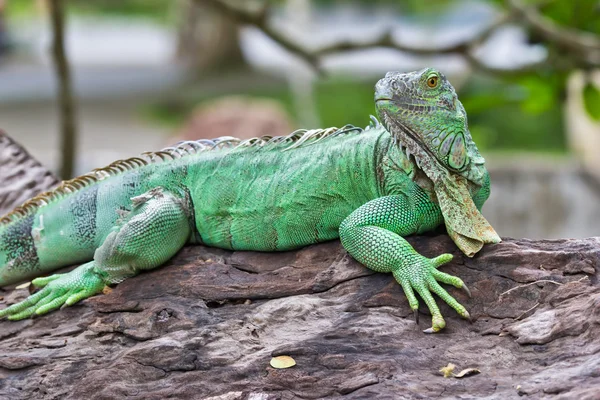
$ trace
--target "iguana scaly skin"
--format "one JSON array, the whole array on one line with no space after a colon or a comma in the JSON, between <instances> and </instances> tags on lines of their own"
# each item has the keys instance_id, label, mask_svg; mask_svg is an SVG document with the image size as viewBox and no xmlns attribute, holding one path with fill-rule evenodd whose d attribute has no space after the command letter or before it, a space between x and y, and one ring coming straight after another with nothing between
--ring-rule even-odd
<instances>
[{"instance_id":1,"label":"iguana scaly skin","mask_svg":"<svg viewBox=\"0 0 600 400\"><path fill-rule=\"evenodd\" d=\"M376 84L376 109L383 125L375 121L364 130L350 126L320 130L298 131L286 137L252 139L244 142L229 137L211 141L185 142L173 148L122 161L67 182L55 190L36 197L0 220L0 286L18 282L71 264L87 262L69 273L34 279L32 283L42 289L25 300L0 311L0 317L17 320L69 305L101 292L106 285L117 283L140 272L161 266L188 242L236 250L283 251L337 238L354 258L375 271L390 272L402 286L412 309L417 313L416 291L432 312L432 327L425 332L435 332L446 326L431 292L439 296L466 319L470 314L440 286L439 281L469 291L461 280L436 269L453 258L447 253L432 259L419 255L402 237L428 231L445 222L448 233L463 252L472 257L484 244L501 240L479 212L489 194L490 182L484 163L468 131L465 111L446 77L432 69L409 73L389 73Z\"/></svg>"}]
</instances>

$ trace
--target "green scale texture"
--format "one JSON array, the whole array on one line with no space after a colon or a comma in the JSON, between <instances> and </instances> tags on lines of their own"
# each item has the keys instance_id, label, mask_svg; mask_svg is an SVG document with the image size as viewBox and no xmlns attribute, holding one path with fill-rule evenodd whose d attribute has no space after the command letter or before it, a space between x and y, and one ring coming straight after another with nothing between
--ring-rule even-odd
<instances>
[{"instance_id":1,"label":"green scale texture","mask_svg":"<svg viewBox=\"0 0 600 400\"><path fill-rule=\"evenodd\" d=\"M352 127L309 131L270 142L245 143L232 147L214 145L214 149L183 151L184 147L167 150L172 159L132 167L43 202L0 223L0 286L16 282L75 263L87 262L71 272L32 280L42 289L22 302L0 311L0 316L15 320L45 313L101 292L105 285L117 283L140 272L160 266L187 243L199 243L227 249L266 251L288 250L340 237L343 245L354 258L375 271L392 273L403 289L413 310L418 308L417 292L431 310L433 323L427 332L439 331L446 325L431 293L435 293L467 319L468 312L442 288L437 281L466 289L461 280L436 269L452 259L448 254L431 259L421 256L402 237L427 231L445 223L452 237L465 253L472 255L485 243L494 241L479 210L489 194L489 177L466 126L466 116L452 87L439 72L429 69L408 74L389 74L376 85L377 110L386 127L376 121L364 130ZM429 87L431 77L435 77L435 87Z\"/></svg>"},{"instance_id":2,"label":"green scale texture","mask_svg":"<svg viewBox=\"0 0 600 400\"><path fill-rule=\"evenodd\" d=\"M382 195L376 176L377 160L384 149L376 145L383 135L390 136L384 129L373 129L363 133L326 139L321 146L316 144L285 151L280 147L271 150L255 149L210 152L208 157L190 168L187 179L194 202L196 225L202 242L208 245L230 249L268 251L293 249L310 244L337 238L339 225L351 212L363 204Z\"/></svg>"}]
</instances>

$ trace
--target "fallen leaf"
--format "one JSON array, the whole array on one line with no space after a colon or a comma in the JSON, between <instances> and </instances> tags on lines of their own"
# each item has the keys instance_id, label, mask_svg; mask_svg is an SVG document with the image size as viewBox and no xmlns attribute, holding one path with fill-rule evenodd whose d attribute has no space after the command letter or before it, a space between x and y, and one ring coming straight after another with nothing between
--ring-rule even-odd
<instances>
[{"instance_id":1,"label":"fallen leaf","mask_svg":"<svg viewBox=\"0 0 600 400\"><path fill-rule=\"evenodd\" d=\"M25 289L29 287L31 283L32 282L28 282L24 283L15 287L15 289Z\"/></svg>"},{"instance_id":2,"label":"fallen leaf","mask_svg":"<svg viewBox=\"0 0 600 400\"><path fill-rule=\"evenodd\" d=\"M466 368L468 369L464 369L457 374L452 375L456 378L461 378L474 375L479 374L481 371L475 368Z\"/></svg>"},{"instance_id":3,"label":"fallen leaf","mask_svg":"<svg viewBox=\"0 0 600 400\"><path fill-rule=\"evenodd\" d=\"M456 366L454 364L450 363L445 367L443 367L438 371L442 373L445 378L450 377L452 374Z\"/></svg>"},{"instance_id":4,"label":"fallen leaf","mask_svg":"<svg viewBox=\"0 0 600 400\"><path fill-rule=\"evenodd\" d=\"M292 357L288 356L279 356L277 357L273 357L270 362L270 365L274 368L279 369L283 369L292 367L296 365L295 361Z\"/></svg>"}]
</instances>

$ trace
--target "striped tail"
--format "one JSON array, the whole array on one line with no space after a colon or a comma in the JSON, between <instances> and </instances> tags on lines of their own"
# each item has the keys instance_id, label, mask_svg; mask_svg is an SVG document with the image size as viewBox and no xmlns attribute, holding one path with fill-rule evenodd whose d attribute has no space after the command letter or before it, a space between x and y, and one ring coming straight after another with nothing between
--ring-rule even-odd
<instances>
[{"instance_id":1,"label":"striped tail","mask_svg":"<svg viewBox=\"0 0 600 400\"><path fill-rule=\"evenodd\" d=\"M0 227L0 287L19 282L38 276L40 274L39 267L39 261L32 234L32 228L34 215L13 221Z\"/></svg>"},{"instance_id":2,"label":"striped tail","mask_svg":"<svg viewBox=\"0 0 600 400\"><path fill-rule=\"evenodd\" d=\"M28 199L57 185L59 181L53 174L30 155L22 146L17 143L4 132L0 130L0 217ZM0 287L6 285L24 280L35 275L38 262L31 232L33 221L33 215L22 218L16 218L9 222L0 223Z\"/></svg>"}]
</instances>

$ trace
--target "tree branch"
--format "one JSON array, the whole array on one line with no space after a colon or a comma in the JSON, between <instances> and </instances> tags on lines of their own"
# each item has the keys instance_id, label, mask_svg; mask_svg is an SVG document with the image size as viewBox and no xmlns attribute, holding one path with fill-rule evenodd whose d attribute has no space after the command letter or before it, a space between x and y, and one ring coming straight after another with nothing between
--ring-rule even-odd
<instances>
[{"instance_id":1,"label":"tree branch","mask_svg":"<svg viewBox=\"0 0 600 400\"><path fill-rule=\"evenodd\" d=\"M393 40L393 30L389 30L374 40L357 42L349 41L341 41L331 45L323 47L316 51L316 55L321 56L344 51L352 51L366 49L376 47L383 47L392 49L417 55L430 55L445 54L464 53L483 43L497 28L504 25L511 20L511 16L507 14L501 16L494 22L470 39L447 46L433 47L416 47L399 43Z\"/></svg>"},{"instance_id":2,"label":"tree branch","mask_svg":"<svg viewBox=\"0 0 600 400\"><path fill-rule=\"evenodd\" d=\"M510 13L506 13L497 18L496 20L484 29L469 39L446 46L434 47L416 47L399 43L393 40L393 30L388 31L373 40L356 42L350 41L342 41L320 48L314 54L319 57L346 51L354 51L378 47L382 47L421 56L459 54L475 69L491 74L502 75L517 75L531 72L543 66L546 62L533 63L517 68L499 68L490 66L479 59L474 54L478 46L485 42L498 28L505 25L513 20L514 16Z\"/></svg>"},{"instance_id":3,"label":"tree branch","mask_svg":"<svg viewBox=\"0 0 600 400\"><path fill-rule=\"evenodd\" d=\"M276 30L272 28L268 25L268 17L270 13L270 9L267 2L259 13L253 13L231 6L224 1L216 0L197 0L195 1L203 2L212 6L216 9L236 19L241 23L252 25L259 29L273 40L290 52L298 56L309 64L315 70L319 73L321 73L318 57L313 53L307 50L301 45L289 39Z\"/></svg>"},{"instance_id":4,"label":"tree branch","mask_svg":"<svg viewBox=\"0 0 600 400\"><path fill-rule=\"evenodd\" d=\"M545 40L565 48L580 52L590 52L588 51L600 52L600 36L596 35L592 33L568 28L561 27L549 19L544 17L538 13L536 8L524 5L518 0L507 0L507 4L513 12Z\"/></svg>"},{"instance_id":5,"label":"tree branch","mask_svg":"<svg viewBox=\"0 0 600 400\"><path fill-rule=\"evenodd\" d=\"M324 46L314 51L309 50L299 43L286 37L268 25L268 18L270 9L267 1L260 12L254 13L232 6L224 0L197 0L210 4L222 12L227 13L235 18L241 23L255 26L280 45L306 62L318 73L323 73L320 67L320 62L323 57L337 53L362 50L377 47L382 47L416 55L441 55L456 54L460 55L474 68L487 73L498 75L517 75L529 73L540 69L548 64L548 60L528 64L514 68L499 68L490 66L475 56L476 49L483 43L499 28L520 18L542 35L547 42L559 44L573 51L570 55L578 66L600 65L600 57L594 57L586 54L585 50L596 50L600 48L599 40L596 35L559 28L543 18L532 8L523 7L517 0L509 0L509 11L503 14L487 27L472 37L448 46L430 47L415 47L398 42L394 37L393 28L373 39L360 41L344 40Z\"/></svg>"},{"instance_id":6,"label":"tree branch","mask_svg":"<svg viewBox=\"0 0 600 400\"><path fill-rule=\"evenodd\" d=\"M70 179L73 175L76 144L76 135L75 114L69 67L64 47L64 13L63 0L50 0L49 3L51 22L53 32L52 53L57 79L59 83L59 90L58 97L60 120L60 144L62 159L60 169L60 175L62 179Z\"/></svg>"}]
</instances>

